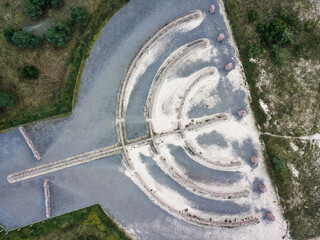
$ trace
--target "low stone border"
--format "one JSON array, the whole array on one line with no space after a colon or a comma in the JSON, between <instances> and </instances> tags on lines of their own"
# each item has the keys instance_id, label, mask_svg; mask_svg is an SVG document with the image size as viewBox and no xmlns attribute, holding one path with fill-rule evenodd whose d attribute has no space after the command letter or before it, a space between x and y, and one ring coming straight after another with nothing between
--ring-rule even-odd
<instances>
[{"instance_id":1,"label":"low stone border","mask_svg":"<svg viewBox=\"0 0 320 240\"><path fill-rule=\"evenodd\" d=\"M197 162L207 167L214 169L226 171L235 170L241 167L242 165L242 161L232 161L228 163L224 162L225 161L214 160L209 156L202 152L198 150L194 144L189 140L184 140L185 148L192 156L197 158Z\"/></svg>"},{"instance_id":2,"label":"low stone border","mask_svg":"<svg viewBox=\"0 0 320 240\"><path fill-rule=\"evenodd\" d=\"M151 119L152 119L153 111L153 106L156 101L158 95L160 90L160 87L163 83L167 75L173 67L175 65L182 60L194 52L208 48L210 46L210 42L208 39L204 38L203 39L199 39L185 45L179 48L171 54L161 66L155 76L150 87L147 99L146 106L146 116Z\"/></svg>"},{"instance_id":3,"label":"low stone border","mask_svg":"<svg viewBox=\"0 0 320 240\"><path fill-rule=\"evenodd\" d=\"M185 104L186 97L188 96L190 92L194 87L196 85L204 78L208 77L209 76L216 76L218 73L218 71L216 67L207 67L202 69L193 77L195 78L191 79L184 88L183 91L183 95L180 101L179 107L177 110L177 118L180 120L182 117L182 115Z\"/></svg>"},{"instance_id":4,"label":"low stone border","mask_svg":"<svg viewBox=\"0 0 320 240\"><path fill-rule=\"evenodd\" d=\"M46 213L46 217L49 218L51 217L51 213L50 200L50 195L49 184L49 180L47 179L45 180L44 181L44 186L43 184L44 189L45 203Z\"/></svg>"},{"instance_id":5,"label":"low stone border","mask_svg":"<svg viewBox=\"0 0 320 240\"><path fill-rule=\"evenodd\" d=\"M180 168L168 157L163 153L162 154L159 146L154 140L152 144L154 150L156 161L158 165L162 170L162 171L166 173L174 180L189 191L201 196L211 199L232 199L237 198L248 197L250 193L250 190L240 188L236 190L234 189L229 189L225 188L215 189L215 187L211 186L210 187L204 184L199 183L193 180L186 176Z\"/></svg>"},{"instance_id":6,"label":"low stone border","mask_svg":"<svg viewBox=\"0 0 320 240\"><path fill-rule=\"evenodd\" d=\"M196 10L189 13L171 21L171 22L167 23L152 35L139 49L129 65L127 69L121 82L118 94L117 103L117 115L116 113L118 119L124 118L126 110L125 107L125 99L124 99L127 89L130 80L133 74L136 70L138 65L139 65L141 60L148 51L153 45L157 43L158 39L166 34L170 31L184 24L189 23L193 21L196 21L202 18L202 13L200 10Z\"/></svg>"},{"instance_id":7,"label":"low stone border","mask_svg":"<svg viewBox=\"0 0 320 240\"><path fill-rule=\"evenodd\" d=\"M32 152L34 156L37 160L41 160L41 157L39 153L36 149L32 141L29 137L24 128L25 127L20 126L19 129L20 133L21 133L25 140Z\"/></svg>"},{"instance_id":8,"label":"low stone border","mask_svg":"<svg viewBox=\"0 0 320 240\"><path fill-rule=\"evenodd\" d=\"M132 177L136 183L149 198L156 204L174 216L187 222L197 225L209 227L235 228L252 225L259 223L260 219L257 217L252 216L244 217L239 217L237 218L229 216L224 218L220 216L210 215L205 216L201 216L188 212L183 209L179 210L171 206L158 196L154 190L149 187L147 183L139 173L135 171L133 166L133 168L129 169Z\"/></svg>"},{"instance_id":9,"label":"low stone border","mask_svg":"<svg viewBox=\"0 0 320 240\"><path fill-rule=\"evenodd\" d=\"M7 176L8 183L14 183L32 178L63 169L78 165L99 159L109 156L121 151L123 147L111 146L112 147L103 148L68 158L60 160L50 163L42 165L11 174Z\"/></svg>"}]
</instances>

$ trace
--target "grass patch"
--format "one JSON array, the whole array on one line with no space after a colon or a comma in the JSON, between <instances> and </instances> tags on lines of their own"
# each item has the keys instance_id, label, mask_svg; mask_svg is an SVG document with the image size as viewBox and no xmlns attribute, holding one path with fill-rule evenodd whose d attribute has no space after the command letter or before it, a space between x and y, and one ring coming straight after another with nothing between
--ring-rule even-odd
<instances>
[{"instance_id":1,"label":"grass patch","mask_svg":"<svg viewBox=\"0 0 320 240\"><path fill-rule=\"evenodd\" d=\"M320 156L318 147L309 141L297 140L291 140L277 137L263 136L263 140L265 144L267 154L266 158L268 162L268 169L273 181L277 188L277 191L280 197L281 204L284 208L284 213L285 217L290 223L291 236L295 239L303 240L320 236L320 207L320 192L316 190L320 187L319 165L317 162ZM288 168L292 164L299 173L299 178L295 177ZM290 140L299 147L299 151L294 152L290 146ZM279 170L278 164L280 164L274 160L276 159L284 166Z\"/></svg>"},{"instance_id":2,"label":"grass patch","mask_svg":"<svg viewBox=\"0 0 320 240\"><path fill-rule=\"evenodd\" d=\"M320 33L319 25L315 24L312 20L300 20L297 16L308 9L307 2L303 1L299 2L287 0L279 2L275 0L258 2L251 0L224 0L225 6L239 50L252 98L251 106L258 123L262 129L276 134L297 135L304 135L316 132L320 130L320 123L316 119L315 114L311 114L306 109L313 109L320 110L318 106L320 102L317 98L318 78L320 71L319 65L320 53L319 49ZM265 42L261 40L261 36L257 31L257 26L263 22L268 24L273 19L280 19L291 34L284 31L295 39L293 44L288 43L268 46ZM272 113L271 117L275 119L271 124L267 121L267 117L259 103L260 99L264 101L269 107ZM248 14L253 10L258 13L260 19L249 23ZM273 35L269 36L271 33L267 32L263 35L270 41L277 38ZM252 54L252 46L258 47L261 52L255 50L256 54ZM254 61L249 57L253 55L257 55ZM265 76L262 74L261 69L265 70ZM279 28L284 27L280 24Z\"/></svg>"},{"instance_id":3,"label":"grass patch","mask_svg":"<svg viewBox=\"0 0 320 240\"><path fill-rule=\"evenodd\" d=\"M82 0L78 1L65 0L64 8L60 9L50 9L43 18L39 20L41 24L47 24L46 19L48 19L52 22L67 18L70 14L70 9L76 5L81 5L85 7L90 14L89 23L85 28L79 28L75 31L71 40L63 47L59 49L46 42L44 45L37 49L29 50L21 50L11 44L1 35L0 38L0 67L0 90L5 91L10 91L16 94L19 99L18 105L12 109L3 109L0 118L0 131L12 127L31 122L52 117L64 115L71 113L73 105L76 101L77 88L75 92L76 83L81 74L82 62L87 56L93 42L102 25L118 10L128 2L127 0L96 0L86 1ZM10 17L4 17L0 22L0 27L9 27L18 28L23 27L23 23L32 24L37 24L25 16L23 10L25 0L18 0L8 6L3 14ZM36 66L39 70L39 78L31 81L22 81L18 70L26 64ZM13 11L17 13L14 17L5 13ZM11 23L16 21L16 25ZM42 28L39 24L37 28Z\"/></svg>"},{"instance_id":4,"label":"grass patch","mask_svg":"<svg viewBox=\"0 0 320 240\"><path fill-rule=\"evenodd\" d=\"M131 239L111 218L106 215L100 205L94 205L89 207L56 217L48 219L42 223L41 222L33 224L32 227L28 226L10 231L7 235L4 232L0 233L0 238L3 240L19 239L40 240L70 239L81 240L129 240Z\"/></svg>"},{"instance_id":5,"label":"grass patch","mask_svg":"<svg viewBox=\"0 0 320 240\"><path fill-rule=\"evenodd\" d=\"M313 7L306 0L298 1L285 0L280 2L276 0L261 1L247 0L223 0L228 15L240 54L251 95L251 107L261 131L267 131L275 134L296 136L313 134L320 131L320 124L319 120L320 108L319 86L318 77L320 73L320 52L315 47L318 43L320 32L319 26L311 20L301 20L296 16L308 14L308 10ZM298 151L293 151L289 139L279 138L263 135L262 138L266 147L266 155L269 173L279 195L284 211L285 218L289 221L289 228L294 239L308 239L320 236L320 191L320 171L318 162L320 149L314 144L309 141L296 140L292 141L298 146ZM256 29L260 22L268 22L277 17L283 19L287 27L292 32L287 37L294 36L294 43L289 44L267 45L263 42ZM264 112L260 105L259 100L267 104L271 113L269 118ZM298 179L292 173L291 166L296 168L300 174ZM261 51L257 51L249 46L258 46ZM255 61L249 58L255 56ZM262 37L268 37L268 33Z\"/></svg>"}]
</instances>

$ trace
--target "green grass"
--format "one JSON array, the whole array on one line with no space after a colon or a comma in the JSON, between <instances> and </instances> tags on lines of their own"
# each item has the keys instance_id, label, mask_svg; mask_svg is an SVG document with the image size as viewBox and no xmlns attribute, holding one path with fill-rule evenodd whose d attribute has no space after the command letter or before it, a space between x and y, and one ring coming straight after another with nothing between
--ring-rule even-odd
<instances>
[{"instance_id":1,"label":"green grass","mask_svg":"<svg viewBox=\"0 0 320 240\"><path fill-rule=\"evenodd\" d=\"M258 22L268 21L274 17L281 6L294 16L298 16L300 12L308 13L309 6L307 1L300 1L298 6L297 1L285 0L280 2L276 0L264 0L260 1L248 0L224 0L225 6L239 50L251 96L251 107L261 131L282 135L301 136L319 132L320 128L319 113L320 115L319 77L320 71L313 67L320 63L320 53L319 48L312 48L312 36L319 35L319 28L314 29L312 35L303 29L304 22L300 21L296 28L298 32L294 45L285 45L282 51L283 65L275 64L270 57L270 49L262 45L258 34L255 29ZM320 149L309 141L291 140L263 135L262 138L266 147L265 157L267 161L269 173L280 197L280 202L284 209L284 216L289 222L289 226L292 237L299 240L320 236L320 216L319 212L320 200L320 170L318 162ZM256 45L260 47L260 54L255 62L250 61L247 55L247 49L249 45ZM248 23L247 12L253 9L259 13L260 19L254 23ZM267 122L267 117L259 103L260 98L267 103L271 112L271 119ZM291 163L299 172L299 179L293 176L289 167ZM298 45L306 46L298 57L295 50ZM290 140L298 146L298 151L294 152L290 144ZM261 80L262 68L265 72L266 83ZM307 66L302 65L303 61L307 61ZM301 74L296 74L296 69Z\"/></svg>"},{"instance_id":2,"label":"green grass","mask_svg":"<svg viewBox=\"0 0 320 240\"><path fill-rule=\"evenodd\" d=\"M53 240L57 239L72 240L70 239L79 240L130 240L131 238L109 217L104 212L100 205L95 205L56 217L48 219L44 223L40 222L32 225L26 226L20 229L11 230L7 235L4 232L0 233L0 239L3 240L19 239L40 240Z\"/></svg>"},{"instance_id":3,"label":"green grass","mask_svg":"<svg viewBox=\"0 0 320 240\"><path fill-rule=\"evenodd\" d=\"M59 117L71 113L73 105L76 101L77 91L83 67L83 62L89 54L90 49L95 39L101 28L113 14L128 2L127 0L96 0L86 3L92 12L89 23L86 28L80 28L76 31L72 40L61 49L57 49L47 43L42 48L27 51L23 51L12 46L0 36L0 49L3 53L2 57L7 55L7 59L11 60L6 64L6 68L2 74L0 70L0 90L8 90L14 92L19 98L20 102L16 108L5 110L0 117L0 131L23 124L52 117ZM36 81L26 81L22 82L17 75L17 62L14 58L24 61L23 59L32 59L31 63L39 68L40 72L40 78ZM46 62L50 61L54 63L53 67L47 74L48 68ZM7 78L2 85L1 80L6 78L2 77L9 74L10 78ZM19 15L19 23L24 16ZM68 14L69 10L62 10ZM62 13L57 10L63 18ZM39 55L41 51L43 55Z\"/></svg>"},{"instance_id":4,"label":"green grass","mask_svg":"<svg viewBox=\"0 0 320 240\"><path fill-rule=\"evenodd\" d=\"M315 115L309 113L306 109L310 109L315 108L320 111L320 100L316 98L318 85L317 77L320 73L319 69L313 67L311 61L315 64L319 64L320 55L319 46L314 48L311 40L315 35L320 41L320 27L316 28L312 33L305 31L304 27L305 21L300 21L298 26L291 27L295 33L295 42L293 45L287 44L281 48L282 65L275 63L271 60L271 49L264 45L261 41L259 35L256 31L256 25L260 22L264 21L268 22L276 16L279 9L283 7L290 16L297 16L302 9L303 3L298 10L293 10L294 1L287 0L279 2L275 0L267 1L260 1L258 5L255 1L250 0L244 1L228 0L224 0L226 10L231 23L234 35L239 49L241 60L244 66L247 80L249 85L252 98L251 106L254 112L258 123L262 129L278 134L295 135L304 135L316 132L320 130L320 124ZM272 102L272 117L276 120L280 128L273 124L268 124L266 116L259 104L259 99L262 99L267 104ZM247 55L247 50L250 45L256 45L260 47L261 52L257 59L256 63L250 61ZM261 19L253 23L249 23L247 16L248 11L252 9L257 10ZM266 71L269 82L265 83L260 81L262 67ZM296 47L301 45L304 46L304 54L296 56L295 51ZM297 68L301 68L301 74L296 73ZM297 124L294 125L290 124L290 119ZM299 64L305 64L305 66L299 66ZM313 104L315 100L319 104ZM312 69L311 73L308 68Z\"/></svg>"},{"instance_id":5,"label":"green grass","mask_svg":"<svg viewBox=\"0 0 320 240\"><path fill-rule=\"evenodd\" d=\"M290 140L283 138L263 136L263 140L265 144L268 164L268 169L279 194L281 203L285 210L284 214L290 223L290 228L292 237L299 240L308 239L320 236L320 216L319 212L320 200L320 192L316 190L320 187L320 169L317 161L320 156L319 151L320 149L309 141L295 140L292 142L299 147L299 151L295 152L290 146ZM285 164L285 169L276 171L273 159L277 158ZM299 178L294 177L288 168L288 164L292 164L299 173Z\"/></svg>"},{"instance_id":6,"label":"green grass","mask_svg":"<svg viewBox=\"0 0 320 240\"><path fill-rule=\"evenodd\" d=\"M87 32L76 46L75 46L72 59L68 68L68 73L65 79L58 105L58 114L62 114L67 113L72 111L73 103L74 92L77 80L82 76L79 73L84 58L89 56L89 50L91 50L91 46L97 35L101 29L101 25L106 24L108 19L118 10L129 1L123 0L119 0L117 1L111 0L109 1L102 1L99 6L97 11L92 17L88 26L88 30Z\"/></svg>"}]
</instances>

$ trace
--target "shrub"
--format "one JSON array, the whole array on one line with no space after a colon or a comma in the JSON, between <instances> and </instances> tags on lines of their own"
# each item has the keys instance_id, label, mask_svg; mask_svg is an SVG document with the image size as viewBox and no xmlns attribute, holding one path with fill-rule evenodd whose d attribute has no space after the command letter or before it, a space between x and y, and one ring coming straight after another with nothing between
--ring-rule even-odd
<instances>
[{"instance_id":1,"label":"shrub","mask_svg":"<svg viewBox=\"0 0 320 240\"><path fill-rule=\"evenodd\" d=\"M300 57L307 58L309 54L308 53L308 49L303 45L296 45L294 49L293 54L295 57L299 57L300 59Z\"/></svg>"},{"instance_id":2,"label":"shrub","mask_svg":"<svg viewBox=\"0 0 320 240\"><path fill-rule=\"evenodd\" d=\"M47 38L49 42L59 47L63 46L71 37L72 33L72 30L70 26L67 22L63 21L61 21L55 26L50 27L47 31Z\"/></svg>"},{"instance_id":3,"label":"shrub","mask_svg":"<svg viewBox=\"0 0 320 240\"><path fill-rule=\"evenodd\" d=\"M282 20L278 18L274 18L270 23L269 30L268 28L270 38L270 42L268 43L278 44L282 43L282 39L285 31L286 30L286 26Z\"/></svg>"},{"instance_id":4,"label":"shrub","mask_svg":"<svg viewBox=\"0 0 320 240\"><path fill-rule=\"evenodd\" d=\"M282 58L281 57L281 48L277 45L273 45L271 48L271 59L274 63L279 64L281 65L283 62Z\"/></svg>"},{"instance_id":5,"label":"shrub","mask_svg":"<svg viewBox=\"0 0 320 240\"><path fill-rule=\"evenodd\" d=\"M300 24L300 22L299 18L293 15L288 13L288 12L283 9L285 8L280 8L277 13L278 18L282 19L284 21L290 25L295 28L299 28Z\"/></svg>"},{"instance_id":6,"label":"shrub","mask_svg":"<svg viewBox=\"0 0 320 240\"><path fill-rule=\"evenodd\" d=\"M80 26L86 26L88 22L88 19L89 15L85 8L81 6L77 6L72 9L71 12L70 16L75 25Z\"/></svg>"},{"instance_id":7,"label":"shrub","mask_svg":"<svg viewBox=\"0 0 320 240\"><path fill-rule=\"evenodd\" d=\"M257 32L261 34L267 32L269 28L269 24L266 22L261 22L259 23L258 23L256 28Z\"/></svg>"},{"instance_id":8,"label":"shrub","mask_svg":"<svg viewBox=\"0 0 320 240\"><path fill-rule=\"evenodd\" d=\"M13 108L15 106L17 102L17 98L13 93L9 92L0 92L0 107Z\"/></svg>"},{"instance_id":9,"label":"shrub","mask_svg":"<svg viewBox=\"0 0 320 240\"><path fill-rule=\"evenodd\" d=\"M20 73L21 77L25 79L35 79L39 77L39 70L34 66L27 66L23 67L23 68Z\"/></svg>"},{"instance_id":10,"label":"shrub","mask_svg":"<svg viewBox=\"0 0 320 240\"><path fill-rule=\"evenodd\" d=\"M284 165L283 160L275 158L273 158L272 161L273 167L276 172L285 170L286 168L285 163Z\"/></svg>"},{"instance_id":11,"label":"shrub","mask_svg":"<svg viewBox=\"0 0 320 240\"><path fill-rule=\"evenodd\" d=\"M314 21L310 20L308 20L304 25L304 30L307 32L312 32L314 31L316 27L316 23Z\"/></svg>"},{"instance_id":12,"label":"shrub","mask_svg":"<svg viewBox=\"0 0 320 240\"><path fill-rule=\"evenodd\" d=\"M250 58L256 58L260 53L260 48L256 45L249 45L249 47L247 49L247 56Z\"/></svg>"},{"instance_id":13,"label":"shrub","mask_svg":"<svg viewBox=\"0 0 320 240\"><path fill-rule=\"evenodd\" d=\"M248 21L251 23L259 19L259 15L257 11L255 10L249 10L248 15Z\"/></svg>"},{"instance_id":14,"label":"shrub","mask_svg":"<svg viewBox=\"0 0 320 240\"><path fill-rule=\"evenodd\" d=\"M63 5L63 0L51 0L50 2L51 6L53 6L55 8L61 8Z\"/></svg>"},{"instance_id":15,"label":"shrub","mask_svg":"<svg viewBox=\"0 0 320 240\"><path fill-rule=\"evenodd\" d=\"M27 0L36 5L42 6L40 7L44 7L44 6L46 2L46 0Z\"/></svg>"},{"instance_id":16,"label":"shrub","mask_svg":"<svg viewBox=\"0 0 320 240\"><path fill-rule=\"evenodd\" d=\"M316 35L311 35L310 41L308 45L312 48L318 48L320 45L320 36Z\"/></svg>"},{"instance_id":17,"label":"shrub","mask_svg":"<svg viewBox=\"0 0 320 240\"><path fill-rule=\"evenodd\" d=\"M12 37L15 31L13 29L9 28L4 28L2 31L4 36L8 41L12 42Z\"/></svg>"},{"instance_id":18,"label":"shrub","mask_svg":"<svg viewBox=\"0 0 320 240\"><path fill-rule=\"evenodd\" d=\"M295 28L299 28L300 26L300 22L299 18L290 14L287 14L286 18L284 20L290 25Z\"/></svg>"},{"instance_id":19,"label":"shrub","mask_svg":"<svg viewBox=\"0 0 320 240\"><path fill-rule=\"evenodd\" d=\"M278 45L283 45L288 43L293 44L294 42L294 36L292 31L286 27L286 26L283 20L279 18L274 18L270 23L262 22L257 25L257 31L260 35L260 38L262 42L263 43L270 47L271 46L275 44Z\"/></svg>"},{"instance_id":20,"label":"shrub","mask_svg":"<svg viewBox=\"0 0 320 240\"><path fill-rule=\"evenodd\" d=\"M44 15L44 11L43 8L44 2L43 5L41 1L41 3L34 3L35 0L29 0L26 2L25 9L26 15L32 18L32 19L36 19Z\"/></svg>"},{"instance_id":21,"label":"shrub","mask_svg":"<svg viewBox=\"0 0 320 240\"><path fill-rule=\"evenodd\" d=\"M20 30L20 31L15 32L12 37L12 42L16 45L22 48L34 48L38 47L43 43L43 39L36 36L30 33Z\"/></svg>"}]
</instances>

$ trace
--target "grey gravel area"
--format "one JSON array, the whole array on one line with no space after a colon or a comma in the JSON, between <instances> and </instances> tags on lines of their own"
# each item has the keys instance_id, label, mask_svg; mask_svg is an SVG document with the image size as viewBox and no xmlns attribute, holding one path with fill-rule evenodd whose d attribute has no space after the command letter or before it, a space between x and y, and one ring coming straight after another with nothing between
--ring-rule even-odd
<instances>
[{"instance_id":1,"label":"grey gravel area","mask_svg":"<svg viewBox=\"0 0 320 240\"><path fill-rule=\"evenodd\" d=\"M8 229L21 226L45 219L45 212L43 190L43 179L49 179L51 191L52 217L100 202L102 207L121 224L127 229L134 232L140 239L233 239L236 235L236 230L228 229L228 238L224 238L226 230L205 228L186 223L173 217L152 202L126 175L121 155L116 155L14 184L9 184L6 178L9 174L46 163L115 144L118 142L115 122L117 94L121 79L134 54L150 35L167 22L192 10L201 9L206 15L200 27L187 33L170 44L163 54L153 63L137 85L130 100L126 120L127 134L130 140L146 134L146 125L144 115L144 108L148 92L152 79L162 62L174 49L190 41L205 37L215 44L218 33L224 32L226 39L230 37L217 4L212 0L132 0L115 15L104 28L93 47L82 76L77 104L71 116L67 118L43 121L26 126L27 132L42 156L41 162L34 159L32 154L17 128L0 135L0 222ZM215 65L220 71L221 79L226 78L227 72L222 70L226 62L236 62L234 49L226 42L217 58L211 63L198 63L189 68L181 69L180 76L187 76L204 67ZM217 87L221 98L226 99L226 105L221 107L225 113L236 114L234 106L241 108L245 106L245 93L236 91L231 99L226 92L232 88L226 84ZM179 186L175 186L190 197L194 203L205 210L218 211L219 206L218 202L211 206L209 202L187 192ZM191 118L220 112L220 109L209 109L204 106L198 106L188 113ZM227 207L230 214L246 211L246 205L236 207L231 201ZM246 156L255 151L254 146L246 150L235 145L234 149L239 151L239 155ZM216 13L208 18L208 9L213 2L216 6ZM155 174L162 174L162 178L169 180L160 170L152 168ZM226 207L223 202L220 207Z\"/></svg>"}]
</instances>

